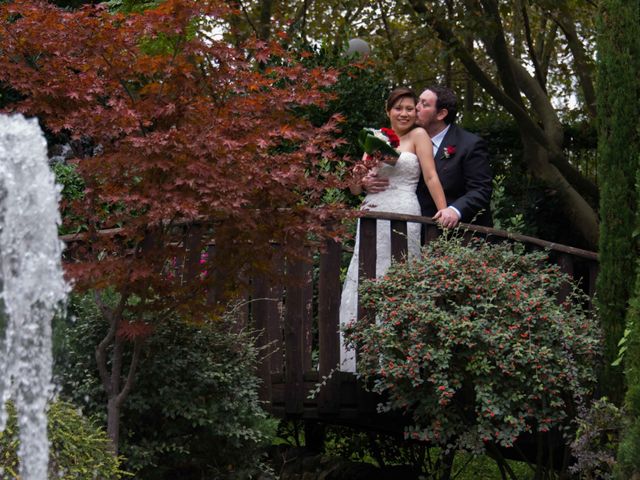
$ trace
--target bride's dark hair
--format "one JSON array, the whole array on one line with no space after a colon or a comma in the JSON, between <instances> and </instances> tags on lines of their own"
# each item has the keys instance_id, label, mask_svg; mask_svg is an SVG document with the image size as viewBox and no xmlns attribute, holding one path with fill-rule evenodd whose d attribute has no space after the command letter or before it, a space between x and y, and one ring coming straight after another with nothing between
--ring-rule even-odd
<instances>
[{"instance_id":1,"label":"bride's dark hair","mask_svg":"<svg viewBox=\"0 0 640 480\"><path fill-rule=\"evenodd\" d=\"M406 97L411 98L414 102L415 105L418 100L417 96L410 88L406 87L398 87L391 91L387 99L386 104L386 111L389 112L394 105L401 99Z\"/></svg>"}]
</instances>

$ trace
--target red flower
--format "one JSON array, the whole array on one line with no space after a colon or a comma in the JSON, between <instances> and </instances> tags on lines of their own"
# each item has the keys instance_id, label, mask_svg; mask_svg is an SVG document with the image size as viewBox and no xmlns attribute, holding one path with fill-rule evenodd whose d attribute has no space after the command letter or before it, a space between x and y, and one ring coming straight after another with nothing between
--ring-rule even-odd
<instances>
[{"instance_id":1,"label":"red flower","mask_svg":"<svg viewBox=\"0 0 640 480\"><path fill-rule=\"evenodd\" d=\"M394 130L387 128L381 128L381 132L386 135L389 141L389 143L393 148L397 148L399 146L400 142L399 138L395 132Z\"/></svg>"},{"instance_id":2,"label":"red flower","mask_svg":"<svg viewBox=\"0 0 640 480\"><path fill-rule=\"evenodd\" d=\"M449 145L445 147L444 152L444 157L448 159L449 158L456 153L456 149L455 145Z\"/></svg>"}]
</instances>

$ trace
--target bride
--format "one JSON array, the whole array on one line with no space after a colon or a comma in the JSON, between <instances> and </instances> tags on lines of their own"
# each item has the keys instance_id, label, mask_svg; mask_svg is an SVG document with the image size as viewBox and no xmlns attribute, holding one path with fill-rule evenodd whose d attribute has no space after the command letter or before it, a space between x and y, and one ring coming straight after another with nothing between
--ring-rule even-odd
<instances>
[{"instance_id":1,"label":"bride","mask_svg":"<svg viewBox=\"0 0 640 480\"><path fill-rule=\"evenodd\" d=\"M399 137L400 143L397 149L400 155L394 165L381 162L378 167L378 176L388 178L390 184L383 192L367 194L361 206L361 210L380 211L416 215L421 215L421 210L416 194L416 189L421 173L438 210L446 208L445 196L435 168L431 138L423 128L415 126L417 97L410 89L402 87L392 91L386 102L386 111L389 118L391 127ZM354 250L343 287L340 309L340 325L343 326L357 318L359 223ZM385 220L377 220L377 241L376 278L385 274L391 263L390 240L390 222ZM420 252L420 237L421 225L416 223L407 223L408 256L409 260L418 256ZM356 372L355 357L355 350L346 348L341 334L340 371ZM351 192L357 195L362 192L361 184L351 186Z\"/></svg>"}]
</instances>

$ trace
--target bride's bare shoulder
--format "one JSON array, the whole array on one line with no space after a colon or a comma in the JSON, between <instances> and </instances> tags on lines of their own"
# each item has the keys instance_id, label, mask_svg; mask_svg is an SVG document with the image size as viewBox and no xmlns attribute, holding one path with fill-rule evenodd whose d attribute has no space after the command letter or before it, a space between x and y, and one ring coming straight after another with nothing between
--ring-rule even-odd
<instances>
[{"instance_id":1,"label":"bride's bare shoulder","mask_svg":"<svg viewBox=\"0 0 640 480\"><path fill-rule=\"evenodd\" d=\"M430 138L426 130L422 127L416 126L411 130L410 134L412 138Z\"/></svg>"}]
</instances>

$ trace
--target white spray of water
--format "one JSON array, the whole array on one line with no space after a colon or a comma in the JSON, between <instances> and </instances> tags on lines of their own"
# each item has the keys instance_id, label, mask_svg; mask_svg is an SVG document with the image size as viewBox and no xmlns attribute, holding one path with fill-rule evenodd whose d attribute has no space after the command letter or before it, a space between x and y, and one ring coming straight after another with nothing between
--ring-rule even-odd
<instances>
[{"instance_id":1,"label":"white spray of water","mask_svg":"<svg viewBox=\"0 0 640 480\"><path fill-rule=\"evenodd\" d=\"M68 287L63 278L61 263L62 242L58 238L57 226L60 222L58 207L59 192L47 162L46 143L36 119L27 120L20 116L0 116L0 298L4 304L4 312L0 312L0 430L4 429L7 419L5 402L13 397L18 415L20 475L23 480L47 480L48 450L46 407L52 388L51 320L56 309L66 296Z\"/></svg>"}]
</instances>

